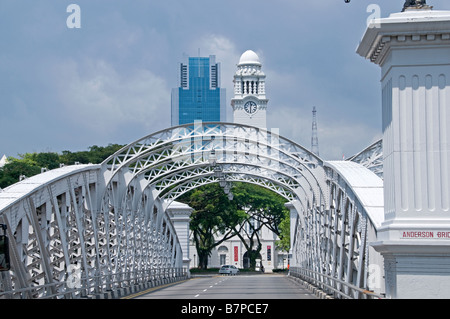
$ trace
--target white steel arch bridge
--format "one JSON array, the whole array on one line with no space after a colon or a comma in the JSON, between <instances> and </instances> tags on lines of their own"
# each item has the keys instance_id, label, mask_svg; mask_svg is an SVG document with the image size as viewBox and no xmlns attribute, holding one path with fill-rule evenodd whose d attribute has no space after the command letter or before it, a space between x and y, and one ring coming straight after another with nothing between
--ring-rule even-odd
<instances>
[{"instance_id":1,"label":"white steel arch bridge","mask_svg":"<svg viewBox=\"0 0 450 319\"><path fill-rule=\"evenodd\" d=\"M154 133L129 144L100 164L76 165L55 169L24 180L7 188L0 192L0 224L6 224L9 239L11 271L0 272L0 298L77 298L103 294L121 289L140 288L186 278L188 269L183 269L182 247L168 210L172 202L185 192L205 184L219 182L228 193L231 181L240 181L262 185L286 198L291 212L291 251L290 274L338 297L360 298L371 297L383 292L383 285L380 280L383 270L382 258L370 246L383 219L383 185L379 163L381 149L379 141L347 161L324 161L303 147L281 136L276 132L238 124L197 122L192 125L177 126Z\"/></svg>"}]
</instances>

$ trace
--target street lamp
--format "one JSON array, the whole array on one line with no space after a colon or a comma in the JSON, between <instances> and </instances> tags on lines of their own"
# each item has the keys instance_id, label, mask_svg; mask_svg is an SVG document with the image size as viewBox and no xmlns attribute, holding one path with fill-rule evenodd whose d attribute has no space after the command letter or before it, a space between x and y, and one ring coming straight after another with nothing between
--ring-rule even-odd
<instances>
[{"instance_id":1,"label":"street lamp","mask_svg":"<svg viewBox=\"0 0 450 319\"><path fill-rule=\"evenodd\" d=\"M208 160L210 165L212 166L216 166L217 162L217 159L215 154L215 150L213 149L210 154Z\"/></svg>"},{"instance_id":2,"label":"street lamp","mask_svg":"<svg viewBox=\"0 0 450 319\"><path fill-rule=\"evenodd\" d=\"M226 182L224 188L224 190L225 194L229 194L231 188L231 184L230 182Z\"/></svg>"},{"instance_id":3,"label":"street lamp","mask_svg":"<svg viewBox=\"0 0 450 319\"><path fill-rule=\"evenodd\" d=\"M221 178L223 176L222 172L222 168L219 166L215 166L214 169L214 175L219 178Z\"/></svg>"}]
</instances>

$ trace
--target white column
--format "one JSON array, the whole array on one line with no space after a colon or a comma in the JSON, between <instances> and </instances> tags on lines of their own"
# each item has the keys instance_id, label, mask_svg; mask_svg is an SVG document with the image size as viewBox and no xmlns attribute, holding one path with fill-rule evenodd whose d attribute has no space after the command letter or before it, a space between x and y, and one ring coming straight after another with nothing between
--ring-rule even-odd
<instances>
[{"instance_id":1,"label":"white column","mask_svg":"<svg viewBox=\"0 0 450 319\"><path fill-rule=\"evenodd\" d=\"M193 210L192 208L185 204L177 202L173 202L167 209L167 212L172 222L174 227L181 247L183 258L183 268L187 269L189 275L190 264L189 251L189 230L190 216Z\"/></svg>"},{"instance_id":2,"label":"white column","mask_svg":"<svg viewBox=\"0 0 450 319\"><path fill-rule=\"evenodd\" d=\"M385 220L378 232L378 242L372 243L373 247L383 255L385 262L386 294L392 298L450 298L450 292L450 190L450 154L450 11L436 11L428 10L407 10L377 21L368 28L358 48L357 53L381 66L384 190Z\"/></svg>"},{"instance_id":3,"label":"white column","mask_svg":"<svg viewBox=\"0 0 450 319\"><path fill-rule=\"evenodd\" d=\"M285 207L289 209L290 213L290 247L289 256L291 256L295 258L292 251L294 244L294 239L295 229L297 225L298 212L297 211L296 207L293 202L297 201L295 200L296 201L289 202L285 204ZM294 262L294 265L297 266L297 261L290 260L291 263Z\"/></svg>"}]
</instances>

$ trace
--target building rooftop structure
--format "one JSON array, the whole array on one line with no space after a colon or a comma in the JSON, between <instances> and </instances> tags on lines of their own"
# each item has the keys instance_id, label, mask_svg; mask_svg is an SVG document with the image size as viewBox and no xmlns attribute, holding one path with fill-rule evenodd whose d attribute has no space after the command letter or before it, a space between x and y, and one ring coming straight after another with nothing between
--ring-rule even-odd
<instances>
[{"instance_id":1,"label":"building rooftop structure","mask_svg":"<svg viewBox=\"0 0 450 319\"><path fill-rule=\"evenodd\" d=\"M7 158L6 155L3 155L1 159L0 160L0 168L4 166L7 162Z\"/></svg>"},{"instance_id":2,"label":"building rooftop structure","mask_svg":"<svg viewBox=\"0 0 450 319\"><path fill-rule=\"evenodd\" d=\"M261 63L259 57L255 52L251 50L247 50L241 55L238 66L243 65L261 65Z\"/></svg>"}]
</instances>

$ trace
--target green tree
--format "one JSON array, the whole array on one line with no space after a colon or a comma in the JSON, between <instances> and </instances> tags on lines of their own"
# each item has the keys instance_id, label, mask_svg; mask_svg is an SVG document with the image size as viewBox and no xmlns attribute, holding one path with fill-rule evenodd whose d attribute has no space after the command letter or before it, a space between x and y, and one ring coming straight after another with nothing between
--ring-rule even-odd
<instances>
[{"instance_id":1,"label":"green tree","mask_svg":"<svg viewBox=\"0 0 450 319\"><path fill-rule=\"evenodd\" d=\"M41 172L41 167L38 166L35 161L31 160L29 156L27 156L21 159L9 158L8 163L4 165L0 171L0 188L4 188L13 184L19 181L21 175L28 177L30 177L37 174Z\"/></svg>"},{"instance_id":2,"label":"green tree","mask_svg":"<svg viewBox=\"0 0 450 319\"><path fill-rule=\"evenodd\" d=\"M287 252L289 252L290 248L290 215L288 211L287 211L279 226L280 232L279 238L281 239L276 242L276 246L281 250Z\"/></svg>"},{"instance_id":3,"label":"green tree","mask_svg":"<svg viewBox=\"0 0 450 319\"><path fill-rule=\"evenodd\" d=\"M60 163L59 156L57 153L47 152L43 153L26 153L23 155L21 155L22 159L21 160L29 163L34 166L41 168L45 168L50 169L58 168Z\"/></svg>"},{"instance_id":4,"label":"green tree","mask_svg":"<svg viewBox=\"0 0 450 319\"><path fill-rule=\"evenodd\" d=\"M109 144L108 146L104 147L99 146L95 145L90 147L88 151L84 151L72 152L67 150L63 151L60 157L60 162L68 165L72 165L76 162L83 164L90 164L88 163L97 164L102 163L105 159L123 147L123 145L115 144Z\"/></svg>"},{"instance_id":5,"label":"green tree","mask_svg":"<svg viewBox=\"0 0 450 319\"><path fill-rule=\"evenodd\" d=\"M234 236L234 226L240 223L246 216L245 212L238 209L235 202L229 200L227 196L219 185L215 184L206 185L191 191L179 198L179 201L184 202L194 209L191 217L190 228L192 232L199 260L199 268L206 269L208 264L208 258L211 254L212 250L223 242ZM217 242L216 238L221 238Z\"/></svg>"},{"instance_id":6,"label":"green tree","mask_svg":"<svg viewBox=\"0 0 450 319\"><path fill-rule=\"evenodd\" d=\"M242 183L236 183L233 189L234 199L236 203L241 209L246 211L246 217L234 230L236 234L241 240L247 251L247 256L250 260L250 269L255 269L256 265L256 260L260 255L262 245L260 235L261 231L265 226L281 238L287 235L280 230L280 225L289 213L288 209L283 205L287 202L284 198L270 190L258 185Z\"/></svg>"},{"instance_id":7,"label":"green tree","mask_svg":"<svg viewBox=\"0 0 450 319\"><path fill-rule=\"evenodd\" d=\"M54 169L59 167L61 163L67 165L72 165L76 162L87 164L89 163L98 164L102 162L108 157L123 147L123 145L115 144L109 144L108 146L104 147L94 145L90 147L88 151L82 151L76 152L64 151L60 154L52 152L32 153L19 154L19 158L9 157L7 162L0 170L0 188L4 188L18 182L21 175L28 177L41 173L41 168Z\"/></svg>"},{"instance_id":8,"label":"green tree","mask_svg":"<svg viewBox=\"0 0 450 319\"><path fill-rule=\"evenodd\" d=\"M190 227L199 258L199 268L206 269L212 250L226 240L237 235L243 243L247 251L247 255L250 259L250 268L254 269L262 247L260 233L263 226L267 227L281 238L289 237L289 233L284 233L281 228L282 222L289 214L288 210L284 207L285 199L275 193L260 186L244 183L234 183L232 189L234 198L231 202L220 186L216 183L198 188L182 196L179 200L191 206L194 210L191 216ZM222 239L216 241L217 237Z\"/></svg>"}]
</instances>

